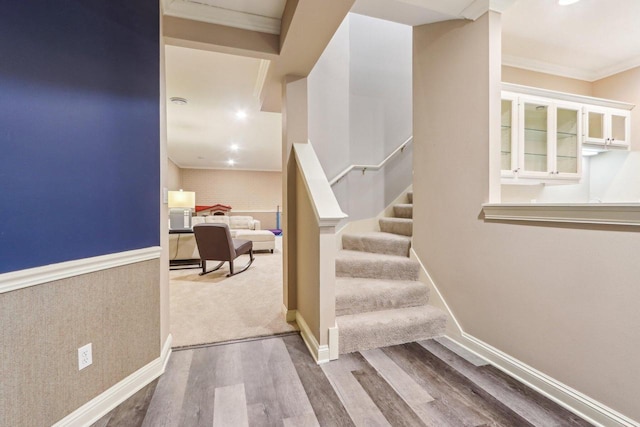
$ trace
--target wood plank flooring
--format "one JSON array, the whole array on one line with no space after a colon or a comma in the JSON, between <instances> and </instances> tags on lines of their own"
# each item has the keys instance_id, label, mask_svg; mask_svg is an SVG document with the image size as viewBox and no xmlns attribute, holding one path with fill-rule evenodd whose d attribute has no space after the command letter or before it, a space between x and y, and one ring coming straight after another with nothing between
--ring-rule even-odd
<instances>
[{"instance_id":1,"label":"wood plank flooring","mask_svg":"<svg viewBox=\"0 0 640 427\"><path fill-rule=\"evenodd\" d=\"M118 427L263 426L304 427L309 426L501 426L508 427L531 426L591 426L587 422L541 395L444 339L432 340L343 355L336 361L319 366L314 363L298 334L173 352L165 374L95 423L94 427Z\"/></svg>"}]
</instances>

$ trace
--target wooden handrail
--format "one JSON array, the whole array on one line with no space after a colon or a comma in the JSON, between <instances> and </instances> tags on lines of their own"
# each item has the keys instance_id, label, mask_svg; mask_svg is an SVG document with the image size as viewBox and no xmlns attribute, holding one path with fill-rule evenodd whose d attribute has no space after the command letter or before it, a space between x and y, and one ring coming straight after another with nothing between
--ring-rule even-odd
<instances>
[{"instance_id":1,"label":"wooden handrail","mask_svg":"<svg viewBox=\"0 0 640 427\"><path fill-rule=\"evenodd\" d=\"M381 162L376 165L362 165L354 164L348 167L341 172L335 177L329 181L330 186L332 186L338 182L346 175L353 170L362 170L364 174L364 172L368 170L378 170L384 166L387 162L399 152L402 152L407 145L412 142L413 136L411 136L401 144Z\"/></svg>"}]
</instances>

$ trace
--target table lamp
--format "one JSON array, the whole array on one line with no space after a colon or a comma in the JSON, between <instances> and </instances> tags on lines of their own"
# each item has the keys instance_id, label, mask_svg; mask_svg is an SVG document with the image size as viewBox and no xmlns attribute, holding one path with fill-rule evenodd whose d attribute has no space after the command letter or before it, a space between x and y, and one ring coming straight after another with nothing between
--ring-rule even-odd
<instances>
[{"instance_id":1,"label":"table lamp","mask_svg":"<svg viewBox=\"0 0 640 427\"><path fill-rule=\"evenodd\" d=\"M169 213L170 221L170 229L174 230L179 229L189 229L192 227L191 223L192 211L195 207L195 192L185 191L182 190L178 191L168 191L168 206L170 209Z\"/></svg>"}]
</instances>

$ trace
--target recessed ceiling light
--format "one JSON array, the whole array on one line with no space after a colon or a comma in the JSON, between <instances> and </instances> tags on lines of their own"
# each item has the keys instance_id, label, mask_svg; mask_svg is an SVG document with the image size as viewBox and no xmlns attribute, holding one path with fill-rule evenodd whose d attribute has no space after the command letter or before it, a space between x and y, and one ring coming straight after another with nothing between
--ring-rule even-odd
<instances>
[{"instance_id":1,"label":"recessed ceiling light","mask_svg":"<svg viewBox=\"0 0 640 427\"><path fill-rule=\"evenodd\" d=\"M239 147L237 144L232 144L230 147L231 150L234 151L238 151Z\"/></svg>"},{"instance_id":2,"label":"recessed ceiling light","mask_svg":"<svg viewBox=\"0 0 640 427\"><path fill-rule=\"evenodd\" d=\"M243 120L247 118L247 114L245 110L238 110L236 113L236 118L240 120Z\"/></svg>"},{"instance_id":3,"label":"recessed ceiling light","mask_svg":"<svg viewBox=\"0 0 640 427\"><path fill-rule=\"evenodd\" d=\"M558 4L562 6L569 5L573 4L578 2L580 0L558 0Z\"/></svg>"},{"instance_id":4,"label":"recessed ceiling light","mask_svg":"<svg viewBox=\"0 0 640 427\"><path fill-rule=\"evenodd\" d=\"M229 166L233 166L235 163L236 162L232 159L229 159L227 162Z\"/></svg>"},{"instance_id":5,"label":"recessed ceiling light","mask_svg":"<svg viewBox=\"0 0 640 427\"><path fill-rule=\"evenodd\" d=\"M186 98L178 97L171 97L170 100L173 104L180 105L184 105L188 104L188 100Z\"/></svg>"}]
</instances>

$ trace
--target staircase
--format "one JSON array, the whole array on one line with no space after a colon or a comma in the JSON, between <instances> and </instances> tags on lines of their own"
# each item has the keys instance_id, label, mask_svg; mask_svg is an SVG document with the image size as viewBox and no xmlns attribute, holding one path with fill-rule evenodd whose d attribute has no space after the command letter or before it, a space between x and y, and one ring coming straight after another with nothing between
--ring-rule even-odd
<instances>
[{"instance_id":1,"label":"staircase","mask_svg":"<svg viewBox=\"0 0 640 427\"><path fill-rule=\"evenodd\" d=\"M446 326L446 314L429 304L429 288L419 280L419 263L409 259L413 221L413 195L411 191L407 195L408 203L393 205L394 216L379 219L380 232L345 234L342 239L343 250L339 251L336 258L336 320L339 330L339 353L348 353L437 337L443 334Z\"/></svg>"}]
</instances>

